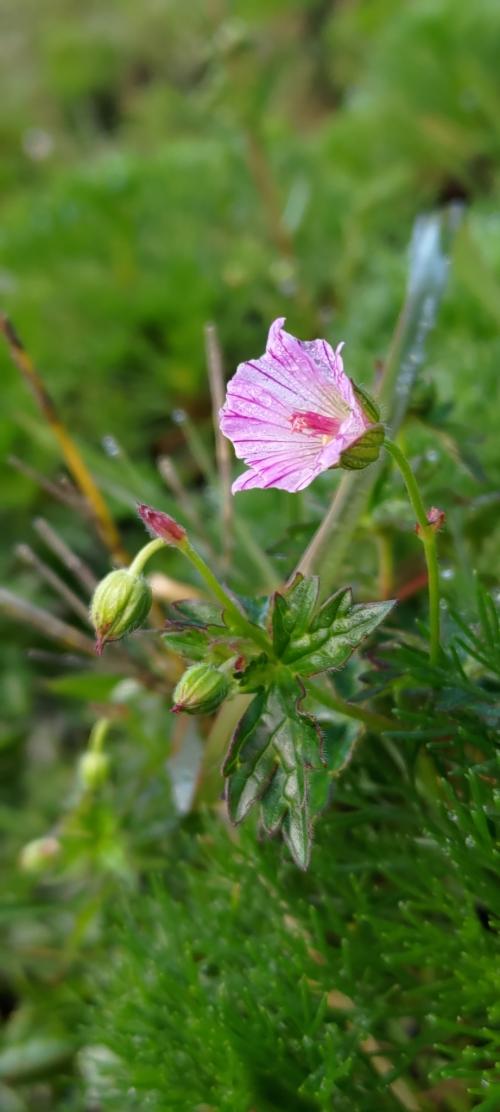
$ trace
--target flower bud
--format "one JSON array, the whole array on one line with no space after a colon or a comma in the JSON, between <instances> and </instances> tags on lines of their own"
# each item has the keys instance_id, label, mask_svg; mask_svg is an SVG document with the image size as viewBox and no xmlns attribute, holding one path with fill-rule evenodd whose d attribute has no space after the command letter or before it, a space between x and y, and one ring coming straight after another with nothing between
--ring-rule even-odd
<instances>
[{"instance_id":1,"label":"flower bud","mask_svg":"<svg viewBox=\"0 0 500 1112\"><path fill-rule=\"evenodd\" d=\"M78 766L78 775L81 785L85 788L91 791L97 789L103 785L107 778L109 770L109 758L105 753L94 751L90 749L81 756Z\"/></svg>"},{"instance_id":2,"label":"flower bud","mask_svg":"<svg viewBox=\"0 0 500 1112\"><path fill-rule=\"evenodd\" d=\"M446 519L446 515L444 511L436 507L431 507L427 512L427 522L433 532L438 532L443 526ZM415 526L415 531L419 537L422 535L422 528L418 522Z\"/></svg>"},{"instance_id":3,"label":"flower bud","mask_svg":"<svg viewBox=\"0 0 500 1112\"><path fill-rule=\"evenodd\" d=\"M172 709L174 713L184 712L192 714L210 714L222 703L229 691L229 684L226 675L211 665L200 663L191 666L184 672L173 693L173 705Z\"/></svg>"},{"instance_id":4,"label":"flower bud","mask_svg":"<svg viewBox=\"0 0 500 1112\"><path fill-rule=\"evenodd\" d=\"M167 544L178 546L185 540L187 535L185 529L169 515L162 511L156 510L144 504L138 504L137 511L148 531L153 537L159 537Z\"/></svg>"},{"instance_id":5,"label":"flower bud","mask_svg":"<svg viewBox=\"0 0 500 1112\"><path fill-rule=\"evenodd\" d=\"M118 569L109 573L97 586L91 603L91 619L96 632L96 651L100 655L106 642L120 638L141 626L148 616L152 602L152 592L146 580L126 569Z\"/></svg>"},{"instance_id":6,"label":"flower bud","mask_svg":"<svg viewBox=\"0 0 500 1112\"><path fill-rule=\"evenodd\" d=\"M19 861L20 867L24 872L31 873L38 873L43 871L48 868L59 854L61 849L58 839L52 836L47 836L31 841L24 846L20 852Z\"/></svg>"}]
</instances>

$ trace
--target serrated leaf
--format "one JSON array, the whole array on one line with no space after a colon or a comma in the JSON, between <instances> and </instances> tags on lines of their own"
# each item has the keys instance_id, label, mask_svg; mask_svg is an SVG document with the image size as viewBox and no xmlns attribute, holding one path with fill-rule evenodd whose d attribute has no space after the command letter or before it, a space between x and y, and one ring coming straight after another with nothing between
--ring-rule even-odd
<instances>
[{"instance_id":1,"label":"serrated leaf","mask_svg":"<svg viewBox=\"0 0 500 1112\"><path fill-rule=\"evenodd\" d=\"M322 736L322 746L324 766L320 772L313 769L310 776L310 803L311 813L314 817L324 810L328 803L331 793L333 782L344 770L352 759L358 741L363 731L363 727L359 723L352 720L346 720L341 723L326 722L321 720L320 725Z\"/></svg>"},{"instance_id":2,"label":"serrated leaf","mask_svg":"<svg viewBox=\"0 0 500 1112\"><path fill-rule=\"evenodd\" d=\"M258 693L238 725L223 769L227 779L227 797L229 813L233 821L240 822L256 802L260 800L262 822L267 832L274 833L281 825L284 838L296 863L302 868L307 868L311 851L312 831L309 809L309 780L311 767L320 768L322 759L319 732L313 719L299 710L301 694L299 686L292 683L285 688L277 685Z\"/></svg>"},{"instance_id":3,"label":"serrated leaf","mask_svg":"<svg viewBox=\"0 0 500 1112\"><path fill-rule=\"evenodd\" d=\"M164 644L174 652L191 661L201 661L206 658L208 645L208 639L206 631L193 626L180 629L167 630L163 637Z\"/></svg>"},{"instance_id":4,"label":"serrated leaf","mask_svg":"<svg viewBox=\"0 0 500 1112\"><path fill-rule=\"evenodd\" d=\"M277 655L281 656L292 638L296 638L306 631L308 627L317 603L319 588L319 580L315 577L305 577L298 573L292 583L284 592L274 594L272 622L274 647Z\"/></svg>"},{"instance_id":5,"label":"serrated leaf","mask_svg":"<svg viewBox=\"0 0 500 1112\"><path fill-rule=\"evenodd\" d=\"M305 792L303 804L296 804L290 805L282 824L283 837L297 866L303 870L307 870L310 859L312 844L312 827Z\"/></svg>"},{"instance_id":6,"label":"serrated leaf","mask_svg":"<svg viewBox=\"0 0 500 1112\"><path fill-rule=\"evenodd\" d=\"M330 669L342 667L353 651L380 623L393 607L394 601L388 601L353 605L350 587L341 589L328 599L315 614L319 584L315 577L305 578L298 576L285 594L275 594L272 621L275 652L294 674L308 676Z\"/></svg>"},{"instance_id":7,"label":"serrated leaf","mask_svg":"<svg viewBox=\"0 0 500 1112\"><path fill-rule=\"evenodd\" d=\"M347 587L336 592L325 601L319 610L310 627L312 632L329 628L336 618L340 618L348 613L352 606L352 592L351 588Z\"/></svg>"},{"instance_id":8,"label":"serrated leaf","mask_svg":"<svg viewBox=\"0 0 500 1112\"><path fill-rule=\"evenodd\" d=\"M239 722L223 767L223 773L228 778L226 791L229 815L233 822L241 822L252 806L264 791L265 786L270 780L277 762L271 748L271 740L280 719L280 709L273 698L272 690L258 693Z\"/></svg>"},{"instance_id":9,"label":"serrated leaf","mask_svg":"<svg viewBox=\"0 0 500 1112\"><path fill-rule=\"evenodd\" d=\"M263 825L268 834L274 834L280 827L289 806L285 793L285 788L287 775L284 768L278 765L270 783L261 800L261 813Z\"/></svg>"},{"instance_id":10,"label":"serrated leaf","mask_svg":"<svg viewBox=\"0 0 500 1112\"><path fill-rule=\"evenodd\" d=\"M169 609L169 621L178 628L183 628L187 626L193 626L197 628L206 628L212 626L224 628L221 607L208 601L195 599L177 600Z\"/></svg>"},{"instance_id":11,"label":"serrated leaf","mask_svg":"<svg viewBox=\"0 0 500 1112\"><path fill-rule=\"evenodd\" d=\"M283 657L283 661L290 666L296 674L306 677L331 669L337 669L347 662L351 654L377 627L392 609L394 601L377 603L353 605L347 613L339 615L335 618L329 628L312 631L298 641L291 643Z\"/></svg>"},{"instance_id":12,"label":"serrated leaf","mask_svg":"<svg viewBox=\"0 0 500 1112\"><path fill-rule=\"evenodd\" d=\"M267 596L259 596L255 598L244 596L237 594L237 598L250 621L264 629L269 609L271 599Z\"/></svg>"}]
</instances>

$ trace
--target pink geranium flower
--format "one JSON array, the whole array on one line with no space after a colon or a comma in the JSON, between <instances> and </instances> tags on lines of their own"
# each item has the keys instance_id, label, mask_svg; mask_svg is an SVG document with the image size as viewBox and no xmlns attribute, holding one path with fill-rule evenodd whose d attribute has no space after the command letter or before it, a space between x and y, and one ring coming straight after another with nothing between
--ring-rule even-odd
<instances>
[{"instance_id":1,"label":"pink geranium flower","mask_svg":"<svg viewBox=\"0 0 500 1112\"><path fill-rule=\"evenodd\" d=\"M302 341L283 330L285 318L278 318L270 327L265 354L259 358L242 363L228 384L226 401L220 412L220 430L233 442L236 454L249 468L233 483L233 493L254 488L275 487L293 492L306 488L322 471L342 464L341 455L361 440L377 420L373 407L362 405L366 401L344 372L340 343L335 350L324 340Z\"/></svg>"}]
</instances>

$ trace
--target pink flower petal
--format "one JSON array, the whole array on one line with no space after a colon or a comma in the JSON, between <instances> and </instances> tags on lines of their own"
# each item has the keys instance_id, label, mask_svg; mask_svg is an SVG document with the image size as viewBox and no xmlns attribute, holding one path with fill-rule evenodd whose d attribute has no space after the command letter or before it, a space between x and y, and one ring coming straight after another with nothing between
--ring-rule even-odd
<instances>
[{"instance_id":1,"label":"pink flower petal","mask_svg":"<svg viewBox=\"0 0 500 1112\"><path fill-rule=\"evenodd\" d=\"M237 457L245 461L250 469L238 478L233 486L233 492L259 487L266 488L271 486L291 491L303 489L322 471L338 463L341 452L361 435L368 423L344 370L340 344L335 351L325 340L302 342L283 329L284 317L271 324L265 353L260 358L242 363L228 384L226 401L220 412L220 429L233 443Z\"/></svg>"}]
</instances>

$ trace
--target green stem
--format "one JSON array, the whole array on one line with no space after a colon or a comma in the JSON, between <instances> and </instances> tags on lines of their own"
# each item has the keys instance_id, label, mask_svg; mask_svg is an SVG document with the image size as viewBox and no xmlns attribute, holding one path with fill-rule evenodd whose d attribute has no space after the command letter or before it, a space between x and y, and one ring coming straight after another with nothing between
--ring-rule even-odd
<instances>
[{"instance_id":1,"label":"green stem","mask_svg":"<svg viewBox=\"0 0 500 1112\"><path fill-rule=\"evenodd\" d=\"M439 658L440 648L439 578L435 531L429 524L425 508L418 485L410 465L405 455L395 443L386 438L384 446L398 467L405 483L409 498L415 513L419 527L419 535L423 544L428 576L429 615L430 629L430 649L429 656L431 664L436 664Z\"/></svg>"},{"instance_id":2,"label":"green stem","mask_svg":"<svg viewBox=\"0 0 500 1112\"><path fill-rule=\"evenodd\" d=\"M108 718L100 718L95 724L92 729L89 739L88 746L88 750L97 753L102 752L107 734L111 725L111 720Z\"/></svg>"},{"instance_id":3,"label":"green stem","mask_svg":"<svg viewBox=\"0 0 500 1112\"><path fill-rule=\"evenodd\" d=\"M179 546L181 550L188 558L206 584L211 592L223 606L237 629L247 637L251 639L268 654L272 652L271 644L265 632L248 620L222 586L198 552L193 547L187 539Z\"/></svg>"},{"instance_id":4,"label":"green stem","mask_svg":"<svg viewBox=\"0 0 500 1112\"><path fill-rule=\"evenodd\" d=\"M186 538L177 544L177 548L186 556L202 578L212 594L218 599L230 617L234 625L243 635L252 640L269 655L273 655L271 643L265 632L249 621L220 583L202 557ZM133 575L140 575L149 559L157 552L166 547L165 541L160 538L155 538L143 547L137 554L127 570Z\"/></svg>"},{"instance_id":5,"label":"green stem","mask_svg":"<svg viewBox=\"0 0 500 1112\"><path fill-rule=\"evenodd\" d=\"M357 705L349 703L337 694L327 692L309 681L305 681L305 686L309 695L322 705L345 716L359 721L376 732L386 731L394 728L394 723L384 716Z\"/></svg>"},{"instance_id":6,"label":"green stem","mask_svg":"<svg viewBox=\"0 0 500 1112\"><path fill-rule=\"evenodd\" d=\"M155 538L144 546L137 554L127 569L132 575L138 576L142 574L145 565L154 554L165 547L165 542L160 538Z\"/></svg>"}]
</instances>

